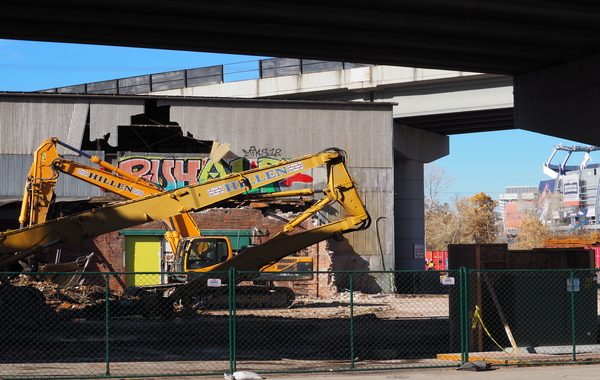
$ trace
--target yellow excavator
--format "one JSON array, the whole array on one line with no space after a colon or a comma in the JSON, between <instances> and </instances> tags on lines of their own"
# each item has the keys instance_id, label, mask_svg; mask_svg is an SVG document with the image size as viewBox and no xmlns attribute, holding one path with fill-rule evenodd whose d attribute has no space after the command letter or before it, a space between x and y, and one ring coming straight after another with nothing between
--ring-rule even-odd
<instances>
[{"instance_id":1,"label":"yellow excavator","mask_svg":"<svg viewBox=\"0 0 600 380\"><path fill-rule=\"evenodd\" d=\"M20 228L46 222L50 208L54 201L56 184L61 173L72 177L128 199L135 199L148 195L160 193L166 191L159 185L120 169L97 156L93 156L59 140L54 136L43 141L33 154L33 161L26 180L19 218ZM290 256L264 268L263 271L270 274L267 278L274 280L302 280L311 279L305 273L313 269L313 258L302 256ZM181 238L198 237L202 235L200 228L190 214L184 213L165 219L169 230L165 232L165 238L169 244L173 253L179 252ZM269 198L315 195L313 189L302 189L290 191L264 194L250 194L247 198L263 200ZM58 152L59 145L85 158L97 166L92 166L66 158ZM221 243L221 255L226 255L229 260L235 255L228 237L220 237L216 239ZM208 265L205 261L201 266L198 262L193 265L195 272L207 272L216 264ZM275 275L282 272L288 272L281 276ZM212 240L206 238L207 244Z\"/></svg>"},{"instance_id":2,"label":"yellow excavator","mask_svg":"<svg viewBox=\"0 0 600 380\"><path fill-rule=\"evenodd\" d=\"M110 232L157 220L172 218L209 208L228 199L246 194L250 191L317 167L326 166L327 176L327 186L322 191L323 197L295 218L287 223L282 230L266 243L244 249L234 256L225 253L231 250L230 242L225 237L203 236L181 238L176 251L177 269L182 277L180 285L169 292L169 298L188 303L207 289L205 277L191 276L196 272L206 272L212 277L223 276L222 272L234 267L238 271L258 271L295 252L328 238L341 239L344 233L368 228L371 220L345 164L345 153L338 149L329 149L322 152L301 157L267 167L234 173L223 177L169 191L163 191L122 202L117 202L92 210L0 233L0 267L16 262L48 247L63 247ZM295 231L300 224L326 207L337 202L346 213L342 219L300 231ZM236 282L247 278L243 276L236 276Z\"/></svg>"}]
</instances>

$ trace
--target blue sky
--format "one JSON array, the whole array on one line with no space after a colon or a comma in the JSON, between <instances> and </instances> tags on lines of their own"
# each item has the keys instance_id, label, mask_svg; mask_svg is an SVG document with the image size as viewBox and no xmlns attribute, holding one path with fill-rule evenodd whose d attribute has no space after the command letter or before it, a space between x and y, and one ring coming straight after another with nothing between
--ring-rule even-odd
<instances>
[{"instance_id":1,"label":"blue sky","mask_svg":"<svg viewBox=\"0 0 600 380\"><path fill-rule=\"evenodd\" d=\"M467 134L450 136L450 155L435 161L433 165L443 168L452 181L445 195L446 199L469 196L479 191L483 191L495 198L504 191L505 186L519 186L538 185L539 181L549 179L542 171L542 166L549 158L555 145L560 143L564 145L587 145L581 143L522 130L503 131ZM600 163L600 152L591 153L593 163ZM551 162L556 163L566 156L564 152L559 152ZM570 165L579 164L580 156L575 155L569 161Z\"/></svg>"},{"instance_id":2,"label":"blue sky","mask_svg":"<svg viewBox=\"0 0 600 380\"><path fill-rule=\"evenodd\" d=\"M224 64L225 81L238 80L257 76L257 60L261 57L118 47L5 40L0 40L0 91L30 91L172 70ZM446 193L446 199L467 196L482 191L496 198L506 186L519 185L536 185L542 179L547 179L542 172L542 165L548 158L555 144L573 145L577 143L567 140L520 130L506 131L450 136L450 155L433 163L445 170L451 181ZM592 154L592 162L599 163L600 153Z\"/></svg>"},{"instance_id":3,"label":"blue sky","mask_svg":"<svg viewBox=\"0 0 600 380\"><path fill-rule=\"evenodd\" d=\"M226 80L239 80L257 73L257 60L263 57L251 57L247 56L149 49L73 44L36 42L30 41L0 40L0 91L31 91L78 84L166 71L223 64Z\"/></svg>"}]
</instances>

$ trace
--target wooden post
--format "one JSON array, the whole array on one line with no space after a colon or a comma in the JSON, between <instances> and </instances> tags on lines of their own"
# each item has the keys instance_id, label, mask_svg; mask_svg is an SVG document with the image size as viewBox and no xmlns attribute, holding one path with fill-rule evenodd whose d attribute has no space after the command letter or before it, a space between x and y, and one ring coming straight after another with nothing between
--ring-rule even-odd
<instances>
[{"instance_id":1,"label":"wooden post","mask_svg":"<svg viewBox=\"0 0 600 380\"><path fill-rule=\"evenodd\" d=\"M513 349L513 353L518 353L518 347L516 342L512 334L512 332L501 307L495 292L488 277L486 273L483 273L484 279L486 283L487 288L491 296L497 311L505 330L505 332Z\"/></svg>"}]
</instances>

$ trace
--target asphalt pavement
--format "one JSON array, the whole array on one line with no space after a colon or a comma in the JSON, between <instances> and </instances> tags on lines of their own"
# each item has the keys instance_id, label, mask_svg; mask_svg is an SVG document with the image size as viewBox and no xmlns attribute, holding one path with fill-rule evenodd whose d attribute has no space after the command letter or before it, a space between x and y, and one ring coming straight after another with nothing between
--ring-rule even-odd
<instances>
[{"instance_id":1,"label":"asphalt pavement","mask_svg":"<svg viewBox=\"0 0 600 380\"><path fill-rule=\"evenodd\" d=\"M520 367L492 367L495 369L488 371L470 371L451 369L414 369L380 372L352 372L325 374L301 374L279 375L262 375L263 378L270 380L302 380L306 379L323 380L419 380L456 380L460 379L509 380L529 380L533 379L548 380L569 380L596 379L600 380L600 365L584 365L552 366ZM224 379L220 376L214 379Z\"/></svg>"}]
</instances>

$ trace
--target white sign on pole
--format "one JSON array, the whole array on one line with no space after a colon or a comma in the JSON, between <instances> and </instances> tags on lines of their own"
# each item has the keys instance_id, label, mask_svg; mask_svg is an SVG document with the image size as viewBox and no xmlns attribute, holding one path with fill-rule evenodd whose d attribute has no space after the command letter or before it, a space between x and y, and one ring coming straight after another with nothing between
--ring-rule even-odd
<instances>
[{"instance_id":1,"label":"white sign on pole","mask_svg":"<svg viewBox=\"0 0 600 380\"><path fill-rule=\"evenodd\" d=\"M567 278L567 291L570 292L579 292L580 290L580 279L578 278L573 278L571 281L571 278Z\"/></svg>"}]
</instances>

